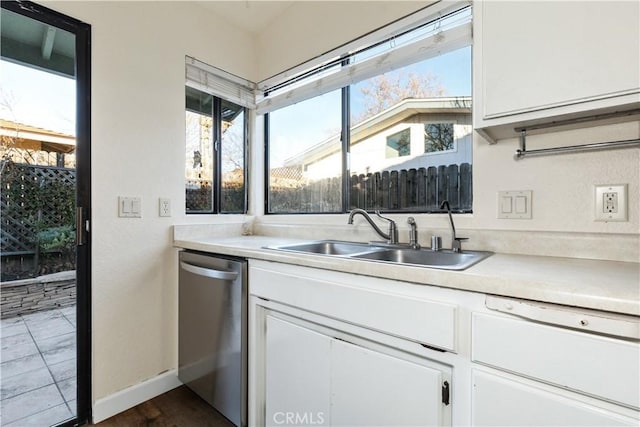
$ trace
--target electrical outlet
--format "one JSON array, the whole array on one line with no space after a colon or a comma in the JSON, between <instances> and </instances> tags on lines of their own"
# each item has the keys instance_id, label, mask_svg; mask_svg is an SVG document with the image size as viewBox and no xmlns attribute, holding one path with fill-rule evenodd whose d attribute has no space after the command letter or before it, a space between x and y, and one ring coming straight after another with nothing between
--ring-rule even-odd
<instances>
[{"instance_id":1,"label":"electrical outlet","mask_svg":"<svg viewBox=\"0 0 640 427\"><path fill-rule=\"evenodd\" d=\"M620 185L599 185L595 186L595 221L627 221L627 184L622 184Z\"/></svg>"},{"instance_id":2,"label":"electrical outlet","mask_svg":"<svg viewBox=\"0 0 640 427\"><path fill-rule=\"evenodd\" d=\"M171 215L171 202L169 198L159 198L159 216L162 217L170 217Z\"/></svg>"},{"instance_id":3,"label":"electrical outlet","mask_svg":"<svg viewBox=\"0 0 640 427\"><path fill-rule=\"evenodd\" d=\"M617 213L619 208L618 199L618 192L605 192L603 196L604 204L603 208L604 212L609 213Z\"/></svg>"}]
</instances>

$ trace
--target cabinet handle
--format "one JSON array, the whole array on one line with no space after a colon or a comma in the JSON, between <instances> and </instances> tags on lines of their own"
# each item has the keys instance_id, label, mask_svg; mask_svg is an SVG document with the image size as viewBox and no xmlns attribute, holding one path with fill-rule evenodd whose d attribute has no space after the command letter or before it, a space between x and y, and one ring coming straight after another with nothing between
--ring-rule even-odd
<instances>
[{"instance_id":1,"label":"cabinet handle","mask_svg":"<svg viewBox=\"0 0 640 427\"><path fill-rule=\"evenodd\" d=\"M449 381L444 381L442 387L442 403L447 407L450 403L450 386L448 382Z\"/></svg>"},{"instance_id":2,"label":"cabinet handle","mask_svg":"<svg viewBox=\"0 0 640 427\"><path fill-rule=\"evenodd\" d=\"M203 276L216 279L231 281L235 279L239 274L236 272L223 271L210 269L197 266L183 262L179 262L182 269L197 275Z\"/></svg>"}]
</instances>

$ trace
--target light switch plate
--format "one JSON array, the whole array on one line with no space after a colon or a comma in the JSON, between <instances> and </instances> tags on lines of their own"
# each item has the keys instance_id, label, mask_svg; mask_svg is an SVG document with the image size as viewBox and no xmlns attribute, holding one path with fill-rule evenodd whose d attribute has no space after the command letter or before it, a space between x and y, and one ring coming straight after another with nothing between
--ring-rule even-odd
<instances>
[{"instance_id":1,"label":"light switch plate","mask_svg":"<svg viewBox=\"0 0 640 427\"><path fill-rule=\"evenodd\" d=\"M627 184L617 184L615 185L595 185L595 221L601 221L605 222L614 221L628 221L627 210Z\"/></svg>"},{"instance_id":2,"label":"light switch plate","mask_svg":"<svg viewBox=\"0 0 640 427\"><path fill-rule=\"evenodd\" d=\"M118 196L118 216L125 218L141 218L141 197L130 197Z\"/></svg>"},{"instance_id":3,"label":"light switch plate","mask_svg":"<svg viewBox=\"0 0 640 427\"><path fill-rule=\"evenodd\" d=\"M498 191L497 210L497 218L502 219L532 219L532 190L523 190L521 191Z\"/></svg>"}]
</instances>

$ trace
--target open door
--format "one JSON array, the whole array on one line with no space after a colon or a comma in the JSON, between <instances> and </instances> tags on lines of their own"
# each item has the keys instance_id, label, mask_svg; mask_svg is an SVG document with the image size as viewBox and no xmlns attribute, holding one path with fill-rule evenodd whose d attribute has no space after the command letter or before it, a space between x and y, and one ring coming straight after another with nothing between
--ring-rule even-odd
<instances>
[{"instance_id":1,"label":"open door","mask_svg":"<svg viewBox=\"0 0 640 427\"><path fill-rule=\"evenodd\" d=\"M3 298L1 330L2 356L0 372L3 382L1 425L80 425L91 421L90 322L91 245L90 232L91 180L90 173L90 25L31 2L23 1L2 1L1 16L2 114L0 118L2 138L2 284Z\"/></svg>"}]
</instances>

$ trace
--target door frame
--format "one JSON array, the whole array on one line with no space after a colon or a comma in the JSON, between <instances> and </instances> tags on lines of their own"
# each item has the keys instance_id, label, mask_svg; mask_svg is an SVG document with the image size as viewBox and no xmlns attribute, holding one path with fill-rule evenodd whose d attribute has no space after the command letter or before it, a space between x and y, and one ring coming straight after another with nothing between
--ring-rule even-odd
<instances>
[{"instance_id":1,"label":"door frame","mask_svg":"<svg viewBox=\"0 0 640 427\"><path fill-rule=\"evenodd\" d=\"M84 231L78 235L76 250L76 296L77 398L76 419L63 424L67 426L82 425L91 422L91 241L90 226L91 210L91 25L30 1L1 1L2 8L75 34L76 124L76 201L77 211L76 228Z\"/></svg>"}]
</instances>

